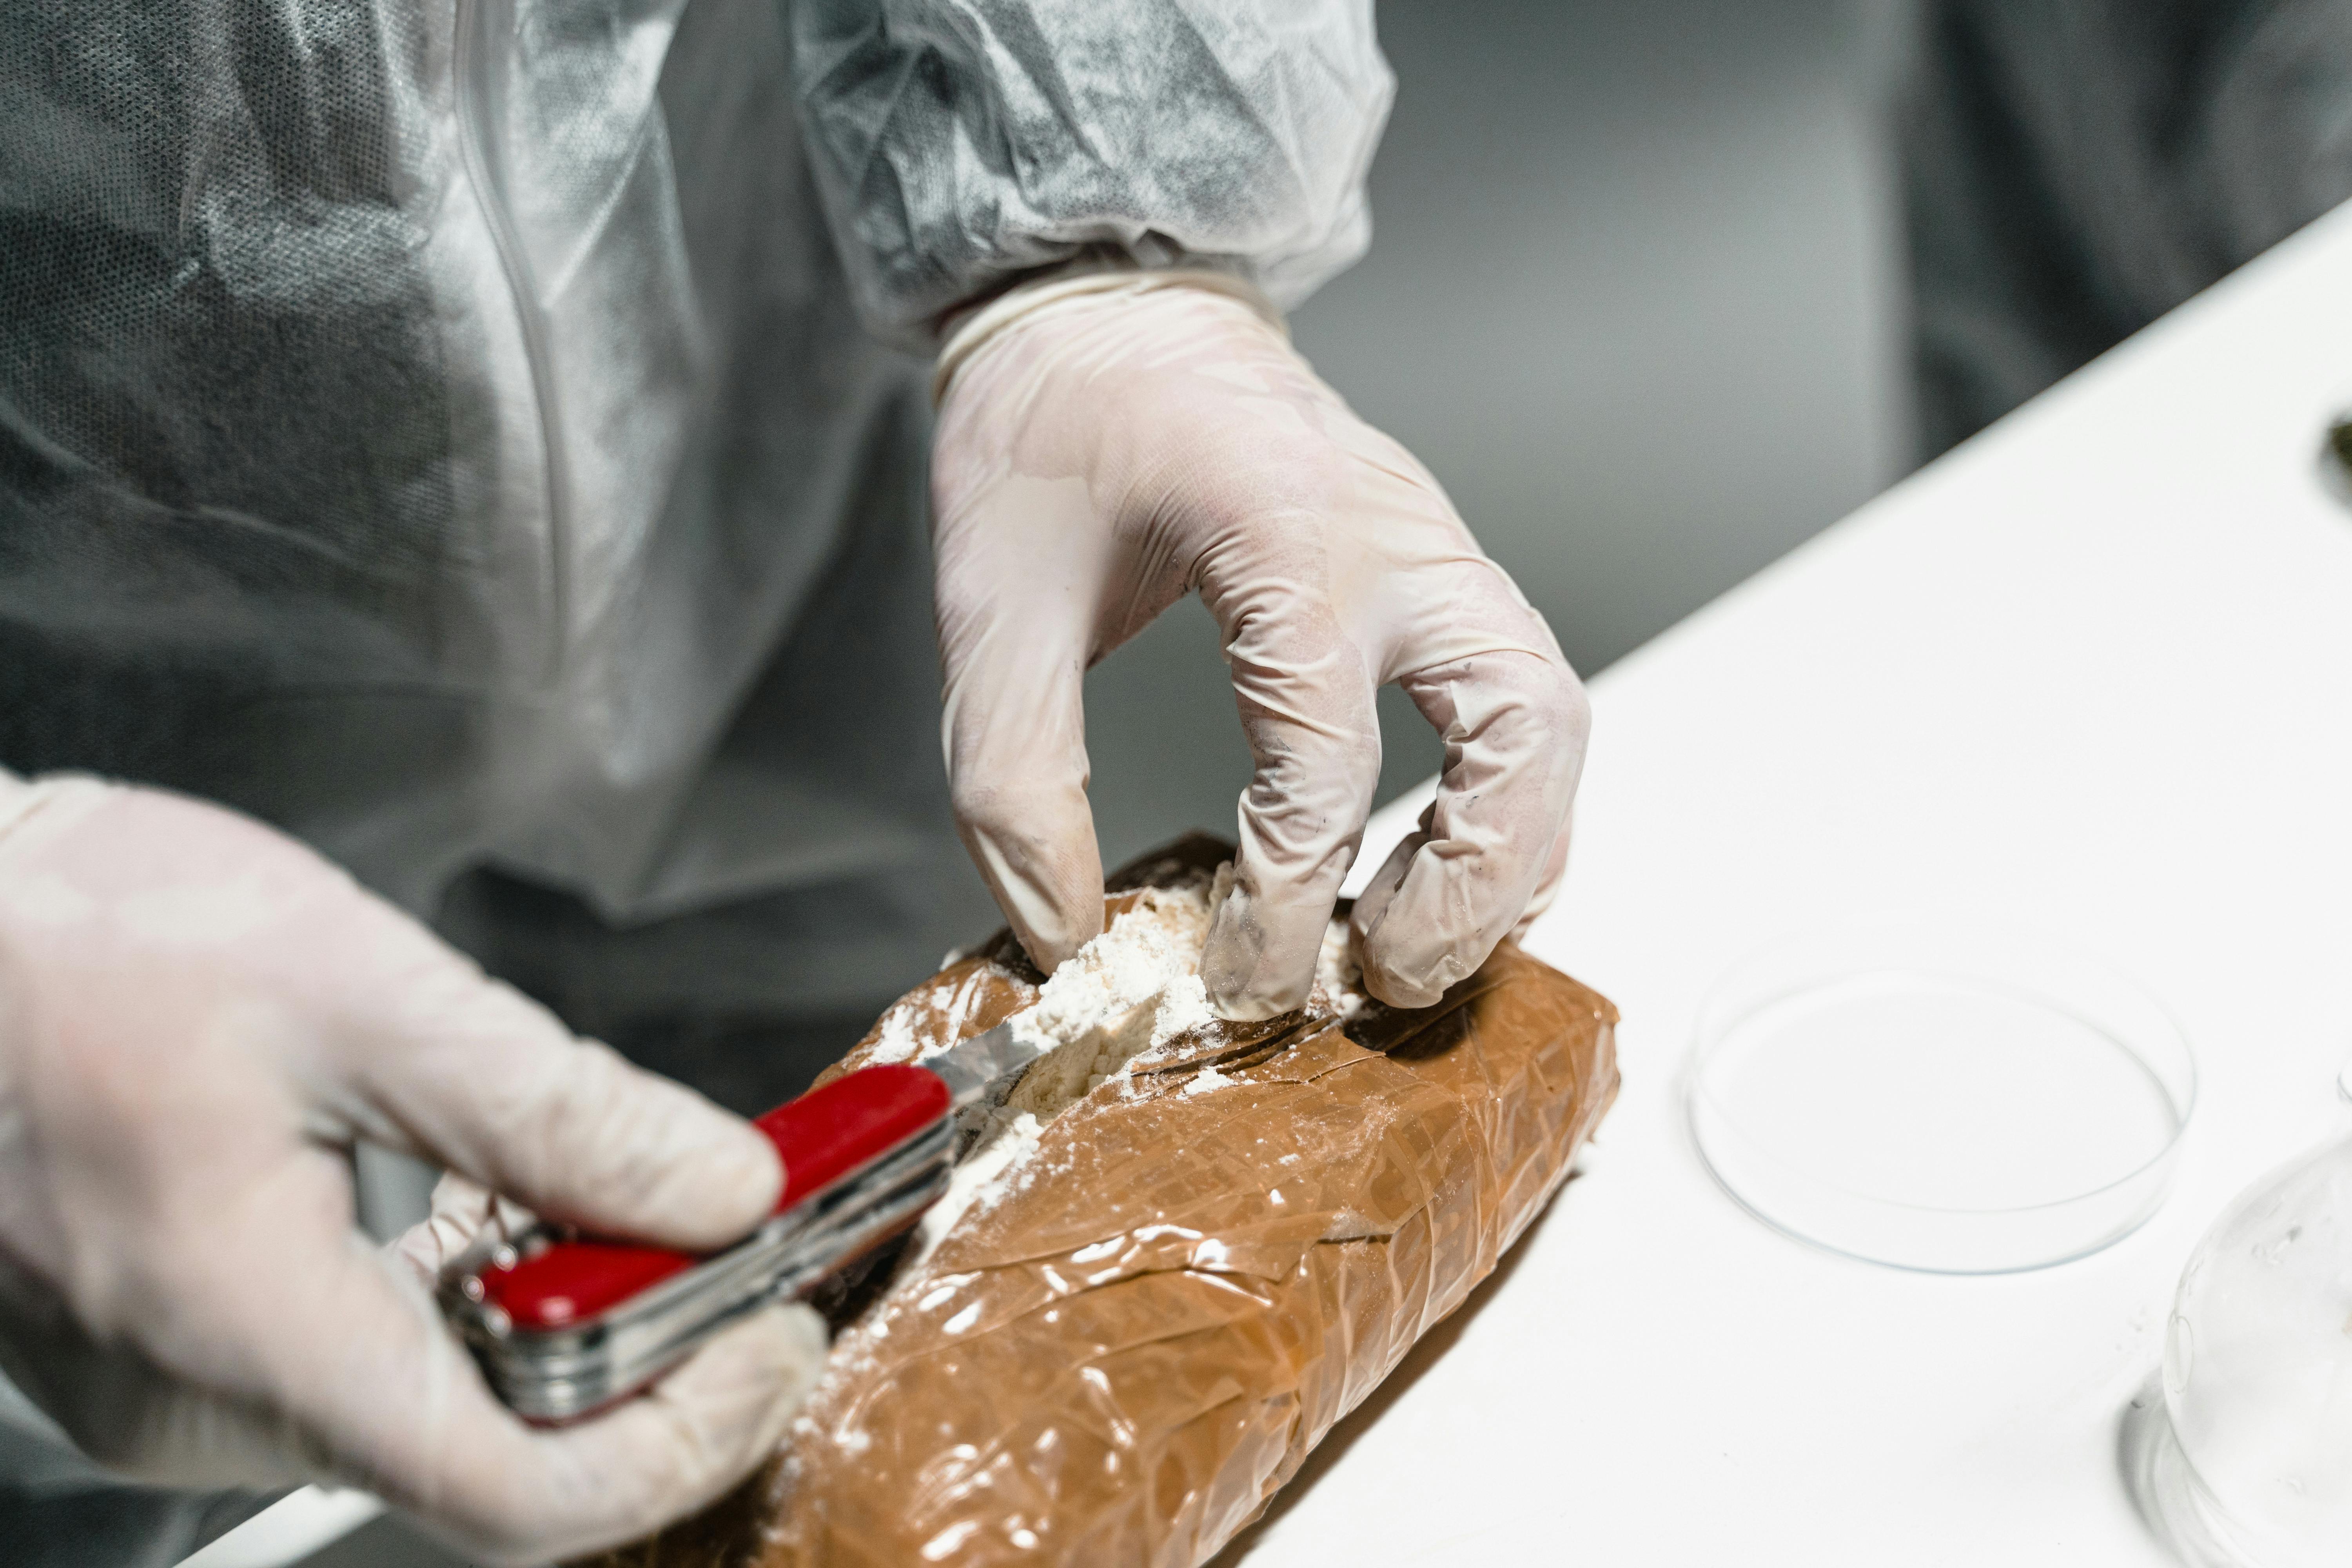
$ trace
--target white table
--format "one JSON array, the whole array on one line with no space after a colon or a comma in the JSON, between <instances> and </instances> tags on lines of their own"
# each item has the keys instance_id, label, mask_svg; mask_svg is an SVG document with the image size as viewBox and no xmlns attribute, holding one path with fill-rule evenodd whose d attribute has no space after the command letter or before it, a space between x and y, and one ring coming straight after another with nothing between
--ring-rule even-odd
<instances>
[{"instance_id":1,"label":"white table","mask_svg":"<svg viewBox=\"0 0 2352 1568\"><path fill-rule=\"evenodd\" d=\"M2352 513L2322 487L2315 453L2327 416L2352 402L2352 208L2310 229L1616 667L1594 683L1596 734L1568 889L1529 944L1619 1002L1624 1087L1591 1164L1514 1258L1507 1279L1414 1358L1237 1558L1252 1568L1428 1564L2159 1564L2116 1479L2117 1416L2157 1361L2172 1283L2197 1237L2231 1193L2333 1122L2330 1080L2352 1041ZM1857 910L1983 912L2067 932L2141 978L2185 1023L2204 1079L2177 1195L2145 1229L2093 1258L2032 1274L1971 1279L1910 1275L1813 1251L1748 1219L1717 1192L1683 1141L1672 1086L1699 996L1724 967L1776 935ZM1418 806L1409 801L1383 816L1371 864Z\"/></svg>"},{"instance_id":2,"label":"white table","mask_svg":"<svg viewBox=\"0 0 2352 1568\"><path fill-rule=\"evenodd\" d=\"M1528 944L1619 1003L1624 1088L1591 1162L1441 1354L1417 1357L1407 1383L1237 1558L1252 1568L1427 1564L2159 1564L2116 1474L2118 1415L2157 1363L2172 1287L2197 1237L2242 1184L2334 1124L2333 1075L2352 1043L2352 511L2327 493L2316 458L2327 416L2352 404L2352 207L2337 212L1610 670L1594 684L1595 736L1568 886ZM1714 1187L1682 1135L1674 1083L1702 994L1725 967L1776 936L1858 910L1984 913L2067 933L2138 978L2174 1010L2198 1048L2203 1087L2174 1198L2143 1230L2092 1258L2031 1274L1970 1279L1908 1274L1813 1251L1747 1217ZM1386 816L1384 845L1415 806Z\"/></svg>"}]
</instances>

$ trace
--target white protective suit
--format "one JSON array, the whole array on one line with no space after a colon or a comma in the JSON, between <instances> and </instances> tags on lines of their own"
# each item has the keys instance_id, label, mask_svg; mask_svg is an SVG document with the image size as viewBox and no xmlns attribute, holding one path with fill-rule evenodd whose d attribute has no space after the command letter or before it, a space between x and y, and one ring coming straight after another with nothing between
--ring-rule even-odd
<instances>
[{"instance_id":1,"label":"white protective suit","mask_svg":"<svg viewBox=\"0 0 2352 1568\"><path fill-rule=\"evenodd\" d=\"M465 872L491 865L523 880L467 881L445 910L451 934L588 1030L620 1038L645 1014L866 1008L988 916L955 847L935 754L938 679L924 542L922 365L942 310L1087 251L1236 272L1286 306L1360 253L1369 231L1361 185L1391 90L1365 0L1264 6L1239 0L820 0L276 1L247 6L14 0L0 37L0 763L24 774L74 766L231 804L307 839L402 906L432 919ZM620 928L718 908L580 960L586 914Z\"/></svg>"},{"instance_id":2,"label":"white protective suit","mask_svg":"<svg viewBox=\"0 0 2352 1568\"><path fill-rule=\"evenodd\" d=\"M220 800L295 834L553 1004L578 1028L621 1039L647 1020L866 1008L985 917L934 765L940 692L925 540L926 364L942 314L1036 271L1087 258L1231 272L1286 307L1360 253L1369 230L1361 185L1391 90L1365 0L563 0L0 1L0 764L26 775L78 768ZM88 1472L44 1458L0 1482L0 1539L26 1542L6 1510L46 1507L62 1550L101 1518L122 1529L111 1562L166 1562L201 1533L190 1508L97 1503ZM755 1109L765 1086L719 1082L712 1092Z\"/></svg>"}]
</instances>

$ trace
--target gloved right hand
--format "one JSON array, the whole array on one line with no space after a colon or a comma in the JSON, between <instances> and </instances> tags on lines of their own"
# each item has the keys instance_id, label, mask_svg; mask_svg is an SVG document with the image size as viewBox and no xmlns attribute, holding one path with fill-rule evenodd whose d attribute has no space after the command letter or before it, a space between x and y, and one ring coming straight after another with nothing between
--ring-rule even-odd
<instances>
[{"instance_id":1,"label":"gloved right hand","mask_svg":"<svg viewBox=\"0 0 2352 1568\"><path fill-rule=\"evenodd\" d=\"M1476 542L1432 475L1395 441L1360 420L1294 351L1270 306L1235 279L1210 273L1111 273L1043 279L1013 289L959 326L942 350L932 476L936 581L950 780L964 839L1033 960L1049 973L1100 931L1102 879L1087 792L1082 674L1183 595L1196 590L1219 625L1238 712L1257 768L1239 804L1234 884L1213 921L1200 965L1210 1001L1227 1018L1266 1018L1307 1001L1337 895L1360 844L1381 766L1375 690L1396 682L1444 739L1444 763L1434 802L1354 903L1350 933L1370 994L1395 1007L1430 1006L1543 910L1560 880L1589 721L1584 693L1545 622Z\"/></svg>"},{"instance_id":2,"label":"gloved right hand","mask_svg":"<svg viewBox=\"0 0 2352 1568\"><path fill-rule=\"evenodd\" d=\"M772 1147L750 1125L564 1028L303 847L234 813L163 793L68 778L26 784L0 772L0 1365L94 1458L133 1477L173 1485L266 1487L315 1479L367 1487L477 1557L512 1562L574 1555L639 1536L715 1497L772 1452L823 1359L824 1327L806 1308L772 1309L717 1339L645 1396L570 1429L533 1430L499 1405L430 1300L420 1271L467 1238L451 1204L394 1251L377 1251L355 1232L347 1148L357 1138L436 1161L550 1216L669 1245L708 1248L737 1238L771 1210L782 1177Z\"/></svg>"}]
</instances>

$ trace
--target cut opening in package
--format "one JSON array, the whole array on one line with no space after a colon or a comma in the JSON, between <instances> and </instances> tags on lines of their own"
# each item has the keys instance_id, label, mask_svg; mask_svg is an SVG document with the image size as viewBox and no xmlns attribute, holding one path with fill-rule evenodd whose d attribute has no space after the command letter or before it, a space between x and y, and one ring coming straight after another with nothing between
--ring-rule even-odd
<instances>
[{"instance_id":1,"label":"cut opening in package","mask_svg":"<svg viewBox=\"0 0 2352 1568\"><path fill-rule=\"evenodd\" d=\"M997 1101L962 1113L963 1154L951 1190L907 1239L822 1301L839 1327L826 1372L775 1461L712 1509L605 1559L611 1568L878 1568L914 1564L1198 1565L1262 1511L1320 1438L1485 1279L1555 1191L1617 1090L1612 1005L1508 943L1430 1009L1392 1010L1365 995L1336 921L1308 1006L1265 1023L1225 1024L1209 1010L1196 968L1228 845L1193 837L1111 879L1106 933L1044 984L1008 935L954 963L893 1005L831 1075L876 1062L919 1060L1009 1018L1055 1047Z\"/></svg>"}]
</instances>

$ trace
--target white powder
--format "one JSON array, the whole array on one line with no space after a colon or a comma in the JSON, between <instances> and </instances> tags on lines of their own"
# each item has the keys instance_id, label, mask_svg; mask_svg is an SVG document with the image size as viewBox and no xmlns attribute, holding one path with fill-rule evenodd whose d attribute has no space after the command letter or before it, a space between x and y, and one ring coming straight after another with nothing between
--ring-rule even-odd
<instances>
[{"instance_id":1,"label":"white powder","mask_svg":"<svg viewBox=\"0 0 2352 1568\"><path fill-rule=\"evenodd\" d=\"M1195 1096L1230 1086L1236 1081L1224 1076L1212 1064L1202 1068L1185 1083L1181 1092L1187 1096Z\"/></svg>"},{"instance_id":2,"label":"white powder","mask_svg":"<svg viewBox=\"0 0 2352 1568\"><path fill-rule=\"evenodd\" d=\"M944 1195L924 1215L903 1269L912 1273L967 1215L982 1212L1024 1184L1025 1168L1037 1152L1045 1122L1111 1077L1121 1077L1133 1056L1215 1018L1197 971L1209 924L1210 879L1200 877L1172 888L1146 889L1129 908L1045 982L1034 1004L1007 1021L1018 1037L1047 1048L1003 1105L968 1110L962 1132L970 1142ZM951 1048L961 1029L932 1027L929 1047L914 1033L913 1019L950 1003L941 988L930 988L884 1016L870 1059L879 1063L920 1060ZM1231 1082L1212 1071L1203 1075L1214 1084Z\"/></svg>"},{"instance_id":3,"label":"white powder","mask_svg":"<svg viewBox=\"0 0 2352 1568\"><path fill-rule=\"evenodd\" d=\"M1158 1048L1182 1033L1207 1026L1216 1021L1216 1015L1206 995L1204 984L1196 968L1175 978L1160 996L1148 1046Z\"/></svg>"},{"instance_id":4,"label":"white powder","mask_svg":"<svg viewBox=\"0 0 2352 1568\"><path fill-rule=\"evenodd\" d=\"M1189 885L1144 890L1135 906L1116 918L1108 930L1056 971L1041 990L1035 1005L1014 1018L1015 1032L1024 1039L1066 1045L1110 1019L1124 1016L1140 1004L1160 999L1178 981L1191 977L1203 1010L1206 1005L1197 979L1199 963L1207 931L1209 914L1204 887L1197 880Z\"/></svg>"},{"instance_id":5,"label":"white powder","mask_svg":"<svg viewBox=\"0 0 2352 1568\"><path fill-rule=\"evenodd\" d=\"M887 1011L878 1023L875 1043L866 1059L867 1065L897 1064L939 1054L962 1036L965 1017L978 994L960 981L941 981L903 998ZM924 1035L919 1036L913 1025L918 1017L927 1020Z\"/></svg>"},{"instance_id":6,"label":"white powder","mask_svg":"<svg viewBox=\"0 0 2352 1568\"><path fill-rule=\"evenodd\" d=\"M975 1146L954 1167L947 1192L922 1215L903 1269L919 1268L966 1214L985 1211L1019 1185L1020 1171L1038 1151L1043 1123L1031 1112L992 1112Z\"/></svg>"},{"instance_id":7,"label":"white powder","mask_svg":"<svg viewBox=\"0 0 2352 1568\"><path fill-rule=\"evenodd\" d=\"M1209 924L1209 881L1197 878L1173 888L1148 889L1099 936L1060 967L1041 989L1036 1005L1009 1020L1016 1037L1047 1051L1028 1071L1007 1102L1047 1120L1111 1078L1121 1077L1136 1055L1213 1018L1197 971Z\"/></svg>"},{"instance_id":8,"label":"white powder","mask_svg":"<svg viewBox=\"0 0 2352 1568\"><path fill-rule=\"evenodd\" d=\"M1360 982L1360 971L1352 949L1348 922L1337 918L1327 925L1318 954L1316 983L1328 1003L1343 1019L1353 1017L1366 1001Z\"/></svg>"},{"instance_id":9,"label":"white powder","mask_svg":"<svg viewBox=\"0 0 2352 1568\"><path fill-rule=\"evenodd\" d=\"M927 1214L916 1242L915 1262L926 1258L966 1214L986 1209L1021 1184L1046 1121L1108 1082L1127 1093L1135 1058L1216 1021L1198 969L1214 907L1233 885L1229 863L1213 878L1196 877L1171 888L1144 889L1135 903L1045 982L1033 1005L1007 1020L1017 1037L1046 1049L1001 1106L967 1112L966 1135L972 1140L945 1197ZM1349 1016L1364 1002L1344 920L1328 925L1318 961L1317 985L1327 1004ZM877 1059L906 1059L917 1053L910 1027L896 1015L885 1020L877 1052ZM1202 1095L1236 1082L1210 1065L1187 1079L1181 1093ZM943 1042L921 1054L928 1057L950 1047Z\"/></svg>"},{"instance_id":10,"label":"white powder","mask_svg":"<svg viewBox=\"0 0 2352 1568\"><path fill-rule=\"evenodd\" d=\"M912 1009L903 1006L894 1006L881 1018L877 1040L869 1058L871 1064L894 1064L905 1062L916 1056L921 1045L911 1026Z\"/></svg>"},{"instance_id":11,"label":"white powder","mask_svg":"<svg viewBox=\"0 0 2352 1568\"><path fill-rule=\"evenodd\" d=\"M1018 1037L1048 1047L1003 1106L979 1106L963 1113L971 1145L953 1171L947 1192L923 1216L898 1273L909 1285L922 1279L924 1264L956 1226L1049 1173L1036 1166L1045 1123L1095 1088L1115 1080L1125 1093L1133 1058L1215 1020L1198 968L1213 909L1232 885L1230 865L1172 888L1150 889L1044 984L1034 1005L1008 1020ZM939 1043L925 1048L911 1026L914 1016L953 1004L942 989L933 987L884 1016L871 1059L879 1063L919 1059L950 1048L961 1029L929 1030ZM1349 1015L1363 1004L1343 921L1333 921L1325 934L1316 980L1328 1005ZM853 1378L870 1364L889 1335L890 1312L887 1307L868 1313L835 1341L824 1379ZM845 1411L830 1439L851 1453L870 1442L855 1411ZM1237 1083L1210 1065L1191 1076L1181 1092L1197 1096ZM794 1425L804 1436L815 1434L816 1421L804 1413ZM961 1276L930 1282L933 1289L947 1289ZM820 1394L809 1407L827 1406Z\"/></svg>"},{"instance_id":12,"label":"white powder","mask_svg":"<svg viewBox=\"0 0 2352 1568\"><path fill-rule=\"evenodd\" d=\"M979 1141L953 1168L947 1190L920 1218L906 1252L894 1267L901 1282L886 1302L846 1327L834 1342L818 1385L793 1428L804 1440L819 1434L819 1425L809 1411L829 1408L824 1388L838 1379L854 1380L870 1369L890 1332L891 1302L904 1300L907 1285L922 1279L924 1266L945 1239L967 1216L985 1211L1024 1185L1039 1148L1043 1123L1033 1114L998 1108L985 1110ZM853 1455L866 1451L872 1437L859 1424L863 1412L854 1407L843 1410L826 1436L835 1446ZM950 1299L957 1276L929 1282L935 1292L945 1284ZM932 1305L928 1300L914 1304L919 1310Z\"/></svg>"}]
</instances>

